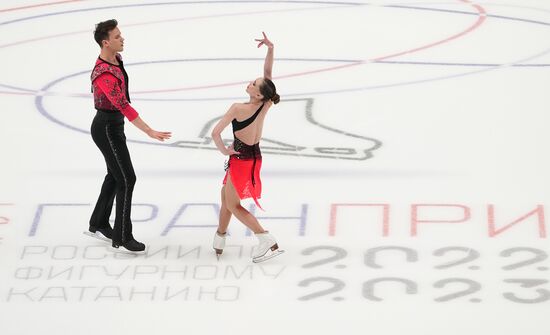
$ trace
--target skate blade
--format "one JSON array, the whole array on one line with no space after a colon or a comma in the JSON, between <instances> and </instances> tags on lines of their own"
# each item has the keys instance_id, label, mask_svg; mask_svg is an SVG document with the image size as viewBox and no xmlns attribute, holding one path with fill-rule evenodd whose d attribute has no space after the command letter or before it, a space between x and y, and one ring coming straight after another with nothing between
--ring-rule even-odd
<instances>
[{"instance_id":1,"label":"skate blade","mask_svg":"<svg viewBox=\"0 0 550 335\"><path fill-rule=\"evenodd\" d=\"M112 247L112 246L108 248L110 251L121 254L134 255L145 255L147 250L147 247L145 250L141 251L133 251L126 249L125 248L121 246L118 248Z\"/></svg>"},{"instance_id":2,"label":"skate blade","mask_svg":"<svg viewBox=\"0 0 550 335\"><path fill-rule=\"evenodd\" d=\"M89 231L84 231L83 234L94 238L105 242L110 242L112 241L101 233L102 232L97 231L94 233L93 233Z\"/></svg>"},{"instance_id":3,"label":"skate blade","mask_svg":"<svg viewBox=\"0 0 550 335\"><path fill-rule=\"evenodd\" d=\"M223 250L222 249L218 249L214 248L216 256L218 261L220 260L220 257L223 252Z\"/></svg>"},{"instance_id":4,"label":"skate blade","mask_svg":"<svg viewBox=\"0 0 550 335\"><path fill-rule=\"evenodd\" d=\"M270 259L282 254L283 253L286 251L282 250L276 249L276 250L259 257L255 258L253 258L253 263L258 263L263 262Z\"/></svg>"}]
</instances>

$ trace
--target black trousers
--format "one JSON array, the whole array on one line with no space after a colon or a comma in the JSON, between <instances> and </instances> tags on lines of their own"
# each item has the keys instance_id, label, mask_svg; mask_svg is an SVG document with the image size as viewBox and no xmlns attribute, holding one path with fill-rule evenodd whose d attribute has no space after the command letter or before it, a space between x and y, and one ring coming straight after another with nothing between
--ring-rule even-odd
<instances>
[{"instance_id":1,"label":"black trousers","mask_svg":"<svg viewBox=\"0 0 550 335\"><path fill-rule=\"evenodd\" d=\"M136 179L134 170L126 143L126 137L124 133L124 116L118 111L107 112L103 111L98 111L91 125L91 133L93 140L104 156L107 168L107 172L96 204L90 219L90 227L101 228L109 226L109 220L113 205L114 198L116 197L116 213L112 241L117 245L133 239L132 231L131 212L132 195Z\"/></svg>"}]
</instances>

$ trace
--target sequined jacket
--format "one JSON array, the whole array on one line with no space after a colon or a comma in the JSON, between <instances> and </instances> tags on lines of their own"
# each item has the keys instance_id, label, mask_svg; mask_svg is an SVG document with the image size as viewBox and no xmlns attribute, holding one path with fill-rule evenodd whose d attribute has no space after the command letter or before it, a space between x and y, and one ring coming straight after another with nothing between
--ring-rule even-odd
<instances>
[{"instance_id":1,"label":"sequined jacket","mask_svg":"<svg viewBox=\"0 0 550 335\"><path fill-rule=\"evenodd\" d=\"M94 107L99 110L118 111L122 113L129 121L133 121L139 114L130 104L130 99L128 91L128 78L124 69L121 56L117 54L117 59L120 64L119 66L107 62L98 57L97 61L91 74L92 90L94 98Z\"/></svg>"}]
</instances>

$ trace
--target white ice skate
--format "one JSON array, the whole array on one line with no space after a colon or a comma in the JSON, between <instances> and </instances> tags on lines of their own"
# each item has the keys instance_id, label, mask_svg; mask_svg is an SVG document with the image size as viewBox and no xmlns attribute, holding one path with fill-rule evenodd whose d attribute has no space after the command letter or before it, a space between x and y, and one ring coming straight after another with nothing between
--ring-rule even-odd
<instances>
[{"instance_id":1,"label":"white ice skate","mask_svg":"<svg viewBox=\"0 0 550 335\"><path fill-rule=\"evenodd\" d=\"M215 250L217 258L219 259L220 256L223 252L224 246L225 248L226 234L219 234L216 230L213 241L213 249Z\"/></svg>"},{"instance_id":2,"label":"white ice skate","mask_svg":"<svg viewBox=\"0 0 550 335\"><path fill-rule=\"evenodd\" d=\"M274 237L268 232L263 233L255 234L259 241L259 243L256 247L253 253L253 262L256 263L262 262L272 258L281 254L285 251L284 250L280 250L276 241Z\"/></svg>"}]
</instances>

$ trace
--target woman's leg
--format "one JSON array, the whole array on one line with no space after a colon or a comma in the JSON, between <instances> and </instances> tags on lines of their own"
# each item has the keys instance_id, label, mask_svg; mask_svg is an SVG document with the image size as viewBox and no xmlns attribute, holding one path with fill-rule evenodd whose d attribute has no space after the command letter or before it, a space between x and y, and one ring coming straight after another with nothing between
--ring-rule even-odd
<instances>
[{"instance_id":1,"label":"woman's leg","mask_svg":"<svg viewBox=\"0 0 550 335\"><path fill-rule=\"evenodd\" d=\"M225 187L225 200L226 208L240 221L252 231L256 234L266 232L259 223L258 221L251 213L241 206L239 197L232 183L231 179L230 174L228 174L226 183Z\"/></svg>"},{"instance_id":2,"label":"woman's leg","mask_svg":"<svg viewBox=\"0 0 550 335\"><path fill-rule=\"evenodd\" d=\"M232 214L229 210L226 205L225 194L225 190L226 186L224 185L221 190L221 206L219 216L219 225L217 231L220 234L225 234L227 230Z\"/></svg>"}]
</instances>

